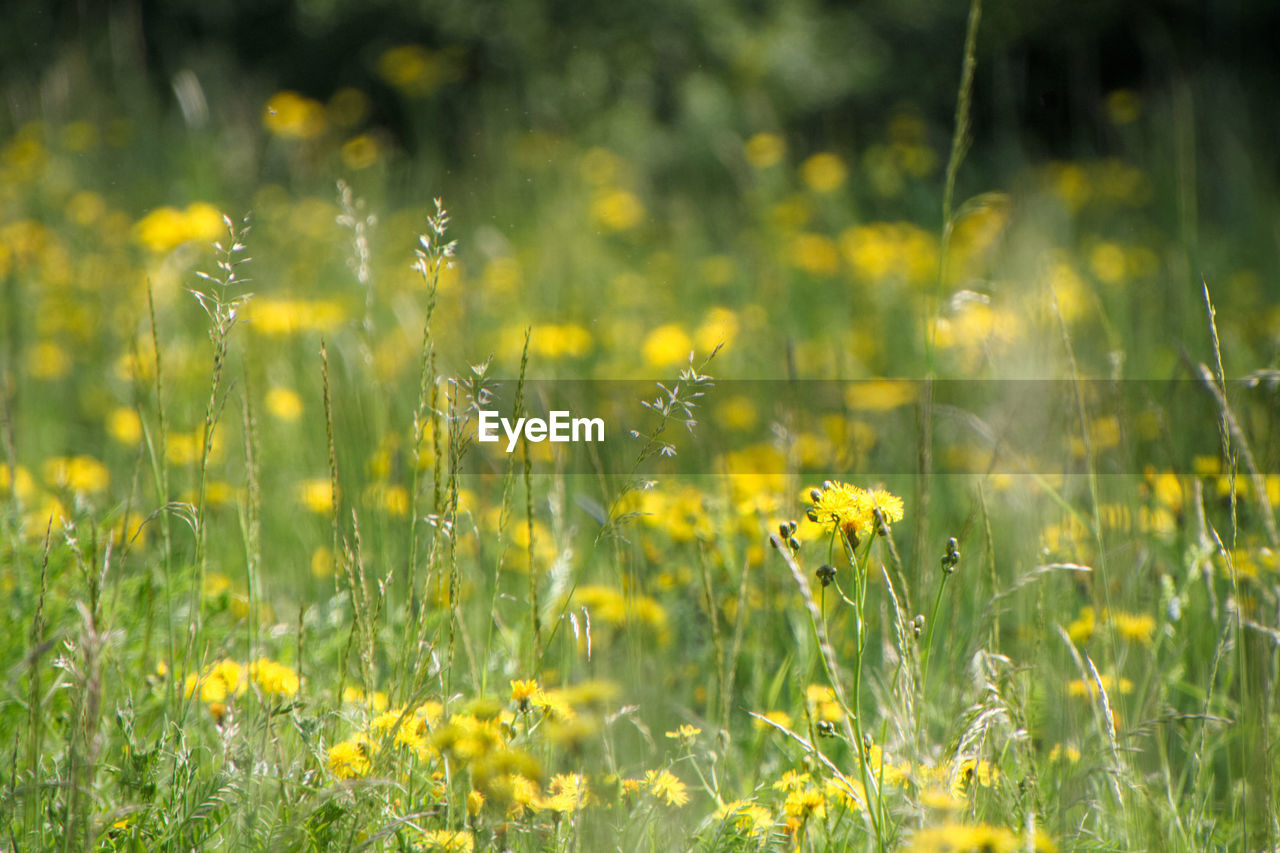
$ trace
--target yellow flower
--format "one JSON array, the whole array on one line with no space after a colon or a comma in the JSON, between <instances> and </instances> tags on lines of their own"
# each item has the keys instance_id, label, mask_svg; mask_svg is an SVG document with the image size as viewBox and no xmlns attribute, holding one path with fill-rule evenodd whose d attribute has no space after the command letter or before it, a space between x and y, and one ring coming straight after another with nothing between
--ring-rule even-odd
<instances>
[{"instance_id":1,"label":"yellow flower","mask_svg":"<svg viewBox=\"0 0 1280 853\"><path fill-rule=\"evenodd\" d=\"M771 133L757 133L746 142L744 148L744 154L749 164L758 169L765 169L775 165L780 162L786 151L786 146L784 141L779 135Z\"/></svg>"},{"instance_id":2,"label":"yellow flower","mask_svg":"<svg viewBox=\"0 0 1280 853\"><path fill-rule=\"evenodd\" d=\"M120 407L111 411L107 419L107 432L116 441L124 445L135 446L141 441L143 433L142 422L135 409L124 407Z\"/></svg>"},{"instance_id":3,"label":"yellow flower","mask_svg":"<svg viewBox=\"0 0 1280 853\"><path fill-rule=\"evenodd\" d=\"M363 170L375 164L380 154L380 147L376 139L368 134L361 134L354 137L343 144L340 154L343 164L353 170Z\"/></svg>"},{"instance_id":4,"label":"yellow flower","mask_svg":"<svg viewBox=\"0 0 1280 853\"><path fill-rule=\"evenodd\" d=\"M28 374L33 378L43 380L55 380L63 378L70 372L72 364L71 356L60 346L50 341L43 341L35 344L27 351Z\"/></svg>"},{"instance_id":5,"label":"yellow flower","mask_svg":"<svg viewBox=\"0 0 1280 853\"><path fill-rule=\"evenodd\" d=\"M1148 614L1133 614L1121 612L1109 615L1109 620L1116 633L1125 639L1151 646L1157 626L1155 618Z\"/></svg>"},{"instance_id":6,"label":"yellow flower","mask_svg":"<svg viewBox=\"0 0 1280 853\"><path fill-rule=\"evenodd\" d=\"M672 739L679 740L683 746L690 746L702 730L689 724L684 724L674 731L666 731L665 736Z\"/></svg>"},{"instance_id":7,"label":"yellow flower","mask_svg":"<svg viewBox=\"0 0 1280 853\"><path fill-rule=\"evenodd\" d=\"M257 298L249 303L246 310L251 323L250 328L260 334L277 337L306 332L322 332L331 331L342 323L346 314L341 304L331 300L320 300Z\"/></svg>"},{"instance_id":8,"label":"yellow flower","mask_svg":"<svg viewBox=\"0 0 1280 853\"><path fill-rule=\"evenodd\" d=\"M1123 677L1117 680L1111 674L1101 674L1100 679L1103 689L1109 694L1117 690L1120 694L1130 694L1133 689L1133 681ZM1067 695L1075 697L1092 697L1096 695L1097 685L1092 678L1087 680L1077 679L1067 683Z\"/></svg>"},{"instance_id":9,"label":"yellow flower","mask_svg":"<svg viewBox=\"0 0 1280 853\"><path fill-rule=\"evenodd\" d=\"M647 771L645 781L649 791L655 798L663 800L670 806L681 806L688 803L689 797L684 783L666 769L659 771Z\"/></svg>"},{"instance_id":10,"label":"yellow flower","mask_svg":"<svg viewBox=\"0 0 1280 853\"><path fill-rule=\"evenodd\" d=\"M196 688L200 689L200 700L208 704L225 702L229 697L238 695L244 691L243 667L236 661L229 659L222 659L208 666L202 675L198 676L192 674L187 677L184 692L187 697L194 695Z\"/></svg>"},{"instance_id":11,"label":"yellow flower","mask_svg":"<svg viewBox=\"0 0 1280 853\"><path fill-rule=\"evenodd\" d=\"M327 118L324 106L318 102L292 91L281 91L272 96L264 107L262 121L267 130L278 137L289 139L312 139L324 133L327 126Z\"/></svg>"},{"instance_id":12,"label":"yellow flower","mask_svg":"<svg viewBox=\"0 0 1280 853\"><path fill-rule=\"evenodd\" d=\"M1142 109L1141 99L1134 91L1127 89L1121 89L1109 93L1104 100L1104 110L1109 120L1118 125L1130 124L1140 117Z\"/></svg>"},{"instance_id":13,"label":"yellow flower","mask_svg":"<svg viewBox=\"0 0 1280 853\"><path fill-rule=\"evenodd\" d=\"M703 322L696 330L694 336L699 350L709 352L721 345L728 347L732 346L739 332L739 322L737 314L730 309L722 307L715 307L710 310Z\"/></svg>"},{"instance_id":14,"label":"yellow flower","mask_svg":"<svg viewBox=\"0 0 1280 853\"><path fill-rule=\"evenodd\" d=\"M528 710L532 701L536 702L542 693L539 683L535 678L527 680L514 680L510 682L512 690L511 701L519 706L521 710Z\"/></svg>"},{"instance_id":15,"label":"yellow flower","mask_svg":"<svg viewBox=\"0 0 1280 853\"><path fill-rule=\"evenodd\" d=\"M346 686L343 691L342 700L345 703L361 704L366 705L374 711L380 713L386 710L388 706L388 700L386 694L380 690L367 694L362 689L352 686Z\"/></svg>"},{"instance_id":16,"label":"yellow flower","mask_svg":"<svg viewBox=\"0 0 1280 853\"><path fill-rule=\"evenodd\" d=\"M1090 606L1083 606L1080 611L1078 618L1068 625L1067 632L1070 639L1077 645L1085 644L1091 639L1096 627L1096 620L1094 608Z\"/></svg>"},{"instance_id":17,"label":"yellow flower","mask_svg":"<svg viewBox=\"0 0 1280 853\"><path fill-rule=\"evenodd\" d=\"M806 786L810 779L809 774L800 771L790 770L772 784L774 790L786 792L794 792L799 790Z\"/></svg>"},{"instance_id":18,"label":"yellow flower","mask_svg":"<svg viewBox=\"0 0 1280 853\"><path fill-rule=\"evenodd\" d=\"M598 224L612 231L627 231L639 225L645 216L645 208L641 201L631 192L620 189L611 189L598 194L592 201L591 210L592 219Z\"/></svg>"},{"instance_id":19,"label":"yellow flower","mask_svg":"<svg viewBox=\"0 0 1280 853\"><path fill-rule=\"evenodd\" d=\"M540 809L564 814L576 811L586 804L589 794L585 778L577 773L554 775L548 786L548 797L540 799L536 804Z\"/></svg>"},{"instance_id":20,"label":"yellow flower","mask_svg":"<svg viewBox=\"0 0 1280 853\"><path fill-rule=\"evenodd\" d=\"M641 349L644 360L650 367L663 367L686 363L694 347L689 336L681 325L672 323L660 326L650 332L645 339Z\"/></svg>"},{"instance_id":21,"label":"yellow flower","mask_svg":"<svg viewBox=\"0 0 1280 853\"><path fill-rule=\"evenodd\" d=\"M303 403L299 394L291 389L280 387L273 387L267 393L265 402L268 412L274 417L280 420L289 422L296 421L303 414Z\"/></svg>"},{"instance_id":22,"label":"yellow flower","mask_svg":"<svg viewBox=\"0 0 1280 853\"><path fill-rule=\"evenodd\" d=\"M533 327L530 339L530 347L533 352L545 359L579 358L589 353L592 346L592 336L586 328L578 324L566 323L564 324L541 324ZM521 335L517 339L522 341Z\"/></svg>"},{"instance_id":23,"label":"yellow flower","mask_svg":"<svg viewBox=\"0 0 1280 853\"><path fill-rule=\"evenodd\" d=\"M821 234L802 232L793 237L788 247L787 258L791 265L814 276L830 276L835 274L839 267L840 256L836 244L829 238Z\"/></svg>"},{"instance_id":24,"label":"yellow flower","mask_svg":"<svg viewBox=\"0 0 1280 853\"><path fill-rule=\"evenodd\" d=\"M826 799L821 791L813 788L805 788L788 794L784 802L783 809L787 816L798 820L803 823L813 817L820 819L826 815Z\"/></svg>"},{"instance_id":25,"label":"yellow flower","mask_svg":"<svg viewBox=\"0 0 1280 853\"><path fill-rule=\"evenodd\" d=\"M367 775L372 768L371 758L376 752L378 746L365 735L357 732L350 740L340 742L330 747L327 754L327 764L337 778L346 779Z\"/></svg>"},{"instance_id":26,"label":"yellow flower","mask_svg":"<svg viewBox=\"0 0 1280 853\"><path fill-rule=\"evenodd\" d=\"M417 97L430 95L456 74L455 59L449 51L435 52L418 45L401 45L386 50L379 58L377 65L380 76L391 85L407 95Z\"/></svg>"},{"instance_id":27,"label":"yellow flower","mask_svg":"<svg viewBox=\"0 0 1280 853\"><path fill-rule=\"evenodd\" d=\"M762 840L773 829L774 821L772 813L765 807L752 802L739 800L728 803L716 810L715 816L719 819L732 822L737 829L746 831L751 835Z\"/></svg>"},{"instance_id":28,"label":"yellow flower","mask_svg":"<svg viewBox=\"0 0 1280 853\"><path fill-rule=\"evenodd\" d=\"M226 228L222 213L213 205L197 201L182 210L166 206L155 209L139 220L135 227L136 240L145 248L153 252L162 253L170 251L178 246L191 241L212 242L224 234Z\"/></svg>"},{"instance_id":29,"label":"yellow flower","mask_svg":"<svg viewBox=\"0 0 1280 853\"><path fill-rule=\"evenodd\" d=\"M292 697L296 695L300 687L300 680L296 671L290 667L263 657L249 665L249 676L265 695L272 696Z\"/></svg>"},{"instance_id":30,"label":"yellow flower","mask_svg":"<svg viewBox=\"0 0 1280 853\"><path fill-rule=\"evenodd\" d=\"M312 512L319 514L327 514L333 510L335 496L331 480L324 478L313 478L301 481L298 485L298 496L305 507Z\"/></svg>"},{"instance_id":31,"label":"yellow flower","mask_svg":"<svg viewBox=\"0 0 1280 853\"><path fill-rule=\"evenodd\" d=\"M834 154L829 152L820 152L806 159L801 166L801 175L806 185L816 192L821 193L829 193L837 189L844 183L848 171L844 161Z\"/></svg>"},{"instance_id":32,"label":"yellow flower","mask_svg":"<svg viewBox=\"0 0 1280 853\"><path fill-rule=\"evenodd\" d=\"M474 839L472 833L468 830L432 830L424 832L421 844L422 848L429 851L440 851L440 853L471 853L474 849Z\"/></svg>"},{"instance_id":33,"label":"yellow flower","mask_svg":"<svg viewBox=\"0 0 1280 853\"><path fill-rule=\"evenodd\" d=\"M326 106L326 114L330 121L341 127L354 127L364 120L370 110L370 102L368 96L362 91L353 87L343 87L335 92L330 98Z\"/></svg>"},{"instance_id":34,"label":"yellow flower","mask_svg":"<svg viewBox=\"0 0 1280 853\"><path fill-rule=\"evenodd\" d=\"M106 466L92 457L85 455L71 457L56 457L45 461L43 472L45 481L51 485L77 493L97 494L106 490L110 483L110 474Z\"/></svg>"},{"instance_id":35,"label":"yellow flower","mask_svg":"<svg viewBox=\"0 0 1280 853\"><path fill-rule=\"evenodd\" d=\"M983 824L972 826L952 823L939 827L919 830L905 849L907 853L1014 853L1018 848L1018 841L1014 833L1004 827L995 827Z\"/></svg>"}]
</instances>

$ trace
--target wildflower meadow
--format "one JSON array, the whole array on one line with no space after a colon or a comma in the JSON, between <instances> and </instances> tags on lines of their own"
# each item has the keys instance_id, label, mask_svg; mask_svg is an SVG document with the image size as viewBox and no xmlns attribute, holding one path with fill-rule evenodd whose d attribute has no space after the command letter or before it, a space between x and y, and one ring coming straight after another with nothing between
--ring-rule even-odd
<instances>
[{"instance_id":1,"label":"wildflower meadow","mask_svg":"<svg viewBox=\"0 0 1280 853\"><path fill-rule=\"evenodd\" d=\"M290 4L285 24L243 4L42 16L33 4L0 74L0 714L0 849L19 851L905 851L909 853L1274 850L1280 846L1277 679L1280 632L1280 303L1275 160L1267 116L1249 117L1250 3L1203 38L1240 39L1218 66L1178 52L1178 26L1076 10L1043 25L1008 4L667 4L593 12L522 0L501 4ZM1144 74L1112 72L1112 47L1060 57L1094 22L1134 36Z\"/></svg>"}]
</instances>

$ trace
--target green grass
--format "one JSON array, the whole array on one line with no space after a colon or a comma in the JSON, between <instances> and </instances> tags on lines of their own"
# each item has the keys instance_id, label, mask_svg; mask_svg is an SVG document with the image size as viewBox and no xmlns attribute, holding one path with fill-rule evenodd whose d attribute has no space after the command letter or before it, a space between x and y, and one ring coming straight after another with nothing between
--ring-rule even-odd
<instances>
[{"instance_id":1,"label":"green grass","mask_svg":"<svg viewBox=\"0 0 1280 853\"><path fill-rule=\"evenodd\" d=\"M305 124L320 105L275 96L265 127L232 112L218 133L137 120L51 118L11 129L1 151L0 586L3 590L0 844L16 849L971 850L1257 850L1276 845L1276 500L1272 376L1248 388L1234 379L1273 366L1274 308L1248 246L1178 213L1193 180L1132 140L1172 138L1176 124L1157 94L1115 123L1124 150L982 177L964 172L972 70L964 70L947 163L937 129L907 110L862 144L824 151L779 127L730 125L712 189L660 183L646 165L583 138L494 123L479 161L446 176L390 145L343 148L362 128ZM611 423L603 446L522 445L513 455L476 442L476 411L489 392L504 415L543 415L554 393ZM855 542L810 505L826 480L887 489L905 501L902 520L861 517ZM233 173L220 144L255 162ZM1194 257L1225 270L1201 284Z\"/></svg>"}]
</instances>

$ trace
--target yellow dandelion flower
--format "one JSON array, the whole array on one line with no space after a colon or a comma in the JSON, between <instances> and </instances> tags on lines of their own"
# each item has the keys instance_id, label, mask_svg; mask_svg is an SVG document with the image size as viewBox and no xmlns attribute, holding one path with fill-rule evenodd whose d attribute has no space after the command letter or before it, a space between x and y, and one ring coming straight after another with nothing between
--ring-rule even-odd
<instances>
[{"instance_id":1,"label":"yellow dandelion flower","mask_svg":"<svg viewBox=\"0 0 1280 853\"><path fill-rule=\"evenodd\" d=\"M50 485L81 494L97 494L105 491L110 483L110 472L101 462L87 455L79 455L72 457L57 457L46 460L43 467L44 480Z\"/></svg>"},{"instance_id":2,"label":"yellow dandelion flower","mask_svg":"<svg viewBox=\"0 0 1280 853\"><path fill-rule=\"evenodd\" d=\"M294 697L298 692L300 687L300 679L296 671L288 666L263 657L249 664L249 677L266 696Z\"/></svg>"},{"instance_id":3,"label":"yellow dandelion flower","mask_svg":"<svg viewBox=\"0 0 1280 853\"><path fill-rule=\"evenodd\" d=\"M843 160L833 153L821 152L808 157L801 165L801 176L806 185L817 193L830 193L837 189L845 182L848 170Z\"/></svg>"},{"instance_id":4,"label":"yellow dandelion flower","mask_svg":"<svg viewBox=\"0 0 1280 853\"><path fill-rule=\"evenodd\" d=\"M952 823L937 827L923 829L916 832L910 843L905 849L906 853L1014 853L1018 848L1018 838L1007 828L984 825L965 825Z\"/></svg>"},{"instance_id":5,"label":"yellow dandelion flower","mask_svg":"<svg viewBox=\"0 0 1280 853\"><path fill-rule=\"evenodd\" d=\"M795 792L805 787L809 782L811 778L808 773L794 770L789 770L771 785L774 790L785 792Z\"/></svg>"},{"instance_id":6,"label":"yellow dandelion flower","mask_svg":"<svg viewBox=\"0 0 1280 853\"><path fill-rule=\"evenodd\" d=\"M281 91L272 96L264 106L262 119L264 127L271 133L279 137L289 139L312 139L324 133L327 126L327 116L324 106L317 101L303 96L294 91Z\"/></svg>"},{"instance_id":7,"label":"yellow dandelion flower","mask_svg":"<svg viewBox=\"0 0 1280 853\"><path fill-rule=\"evenodd\" d=\"M688 724L682 724L677 730L664 732L667 738L678 740L685 746L690 746L701 732L701 729Z\"/></svg>"},{"instance_id":8,"label":"yellow dandelion flower","mask_svg":"<svg viewBox=\"0 0 1280 853\"><path fill-rule=\"evenodd\" d=\"M690 337L681 325L672 323L657 327L646 336L641 348L642 356L649 367L664 367L686 363L693 349L693 344Z\"/></svg>"},{"instance_id":9,"label":"yellow dandelion flower","mask_svg":"<svg viewBox=\"0 0 1280 853\"><path fill-rule=\"evenodd\" d=\"M475 847L473 834L468 830L443 830L432 830L424 832L421 842L422 849L444 853L472 853Z\"/></svg>"},{"instance_id":10,"label":"yellow dandelion flower","mask_svg":"<svg viewBox=\"0 0 1280 853\"><path fill-rule=\"evenodd\" d=\"M63 378L70 373L72 365L72 358L66 350L57 344L50 341L42 341L33 345L27 352L27 367L29 375L35 379L50 381Z\"/></svg>"},{"instance_id":11,"label":"yellow dandelion flower","mask_svg":"<svg viewBox=\"0 0 1280 853\"><path fill-rule=\"evenodd\" d=\"M536 678L527 680L511 680L510 684L512 689L511 700L522 710L527 710L543 696L541 688Z\"/></svg>"},{"instance_id":12,"label":"yellow dandelion flower","mask_svg":"<svg viewBox=\"0 0 1280 853\"><path fill-rule=\"evenodd\" d=\"M589 796L589 792L585 778L577 773L555 775L548 785L548 796L538 800L537 805L541 810L556 812L563 814L577 811L585 805Z\"/></svg>"},{"instance_id":13,"label":"yellow dandelion flower","mask_svg":"<svg viewBox=\"0 0 1280 853\"><path fill-rule=\"evenodd\" d=\"M298 485L297 492L300 500L305 507L313 513L326 514L332 512L334 505L334 493L331 480L324 478L314 478L301 481Z\"/></svg>"},{"instance_id":14,"label":"yellow dandelion flower","mask_svg":"<svg viewBox=\"0 0 1280 853\"><path fill-rule=\"evenodd\" d=\"M785 154L786 150L785 142L779 135L771 133L757 133L746 142L744 148L744 154L749 164L758 169L766 169L779 163Z\"/></svg>"},{"instance_id":15,"label":"yellow dandelion flower","mask_svg":"<svg viewBox=\"0 0 1280 853\"><path fill-rule=\"evenodd\" d=\"M764 839L772 830L775 822L771 810L751 801L738 800L726 804L715 811L715 817L721 820L731 822L736 829L743 831L758 839Z\"/></svg>"},{"instance_id":16,"label":"yellow dandelion flower","mask_svg":"<svg viewBox=\"0 0 1280 853\"><path fill-rule=\"evenodd\" d=\"M360 134L350 139L344 143L341 149L340 156L343 163L347 168L358 171L368 168L377 162L381 152L380 147L376 139L371 134Z\"/></svg>"},{"instance_id":17,"label":"yellow dandelion flower","mask_svg":"<svg viewBox=\"0 0 1280 853\"><path fill-rule=\"evenodd\" d=\"M1155 618L1148 614L1135 614L1120 612L1109 615L1108 621L1117 634L1124 639L1150 646L1154 637L1157 625Z\"/></svg>"},{"instance_id":18,"label":"yellow dandelion flower","mask_svg":"<svg viewBox=\"0 0 1280 853\"><path fill-rule=\"evenodd\" d=\"M826 813L826 798L820 790L812 788L805 788L788 794L783 805L783 811L788 817L796 819L802 823L806 822L811 818L824 818Z\"/></svg>"},{"instance_id":19,"label":"yellow dandelion flower","mask_svg":"<svg viewBox=\"0 0 1280 853\"><path fill-rule=\"evenodd\" d=\"M642 222L646 212L643 203L631 192L621 189L611 189L598 194L593 200L591 206L591 218L598 224L611 231L621 232L634 228Z\"/></svg>"},{"instance_id":20,"label":"yellow dandelion flower","mask_svg":"<svg viewBox=\"0 0 1280 853\"><path fill-rule=\"evenodd\" d=\"M353 87L343 87L336 91L330 98L326 106L326 114L329 120L335 125L346 128L353 127L361 123L367 116L371 110L369 97L362 91Z\"/></svg>"},{"instance_id":21,"label":"yellow dandelion flower","mask_svg":"<svg viewBox=\"0 0 1280 853\"><path fill-rule=\"evenodd\" d=\"M376 753L377 745L364 734L358 732L349 740L332 745L327 752L327 763L331 771L338 779L347 779L368 775L372 768L372 756Z\"/></svg>"},{"instance_id":22,"label":"yellow dandelion flower","mask_svg":"<svg viewBox=\"0 0 1280 853\"><path fill-rule=\"evenodd\" d=\"M136 410L126 407L118 407L110 412L107 418L107 432L115 441L128 446L135 446L141 441L143 434L143 428L141 420Z\"/></svg>"},{"instance_id":23,"label":"yellow dandelion flower","mask_svg":"<svg viewBox=\"0 0 1280 853\"><path fill-rule=\"evenodd\" d=\"M645 783L649 791L656 799L663 800L670 806L683 806L690 800L686 787L682 781L669 771L665 769L661 771L646 771Z\"/></svg>"},{"instance_id":24,"label":"yellow dandelion flower","mask_svg":"<svg viewBox=\"0 0 1280 853\"><path fill-rule=\"evenodd\" d=\"M304 408L301 396L294 390L282 387L273 387L267 393L265 402L267 410L272 416L279 420L289 422L298 420L302 415Z\"/></svg>"}]
</instances>

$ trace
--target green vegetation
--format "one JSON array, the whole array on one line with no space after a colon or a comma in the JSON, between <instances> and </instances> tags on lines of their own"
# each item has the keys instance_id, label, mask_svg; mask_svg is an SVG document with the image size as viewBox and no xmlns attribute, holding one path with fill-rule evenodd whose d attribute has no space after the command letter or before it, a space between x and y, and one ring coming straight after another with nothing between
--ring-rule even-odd
<instances>
[{"instance_id":1,"label":"green vegetation","mask_svg":"<svg viewBox=\"0 0 1280 853\"><path fill-rule=\"evenodd\" d=\"M984 24L975 1L968 22L949 20L948 113L900 99L826 135L804 124L843 97L900 95L887 70L849 58L819 105L785 101L815 70L778 61L785 35L813 39L831 10L776 12L771 28L726 9L689 25L726 64L681 80L679 120L661 121L629 95L521 114L496 95L467 105L469 123L437 132L434 121L463 109L479 44L389 43L361 59L406 122L393 129L372 94L346 84L312 97L200 66L173 78L176 112L141 79L102 76L93 51L69 51L34 89L18 80L0 143L0 645L6 676L0 696L0 845L17 850L806 850L1009 851L1274 849L1280 838L1275 758L1280 457L1274 430L1277 329L1268 177L1231 164L1208 190L1195 143L1219 117L1195 81L1101 93L1094 104L1108 144L1066 159L1006 161L975 129ZM559 397L609 427L603 444L477 442L479 410L543 418ZM565 87L529 27L513 62L528 89ZM611 86L610 39L592 47Z\"/></svg>"}]
</instances>

